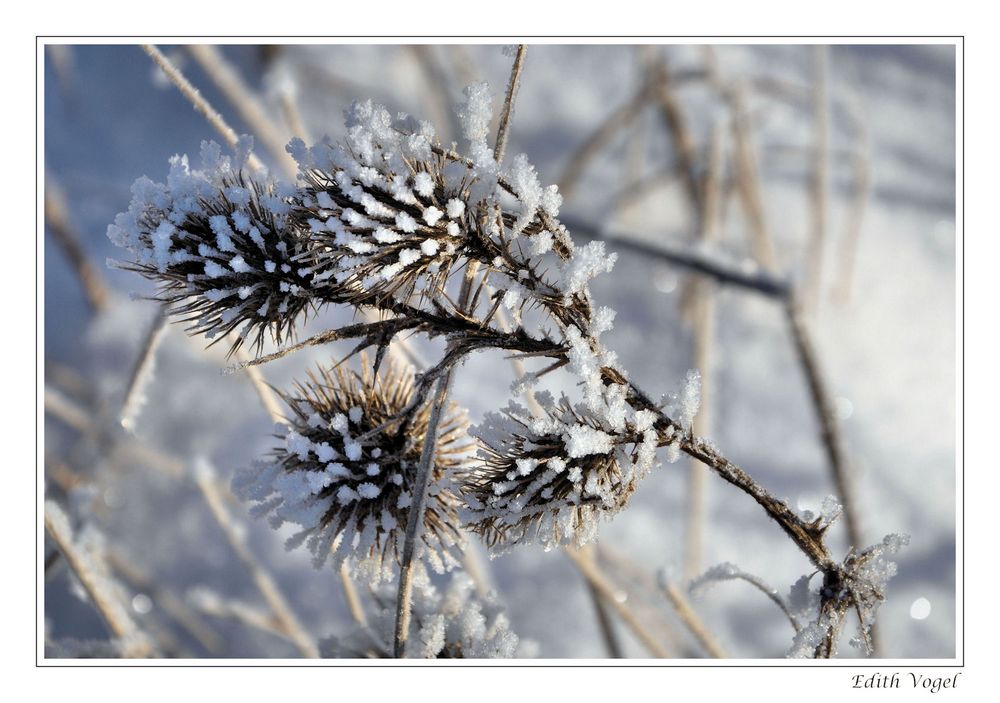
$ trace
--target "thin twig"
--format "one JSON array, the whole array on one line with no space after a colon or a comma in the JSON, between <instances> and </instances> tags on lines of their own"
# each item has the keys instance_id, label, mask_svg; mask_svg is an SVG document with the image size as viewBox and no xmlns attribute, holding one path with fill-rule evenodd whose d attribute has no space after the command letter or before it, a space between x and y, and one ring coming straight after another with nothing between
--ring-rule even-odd
<instances>
[{"instance_id":1,"label":"thin twig","mask_svg":"<svg viewBox=\"0 0 1000 703\"><path fill-rule=\"evenodd\" d=\"M141 46L168 78L192 104L197 111L204 116L209 123L222 137L231 148L236 148L239 138L237 134L221 115L201 94L155 45L145 44ZM251 153L248 159L248 164L255 172L264 170L264 165L256 155Z\"/></svg>"},{"instance_id":2,"label":"thin twig","mask_svg":"<svg viewBox=\"0 0 1000 703\"><path fill-rule=\"evenodd\" d=\"M622 620L650 653L657 658L671 658L671 654L661 642L649 632L644 623L617 597L618 591L606 576L593 564L592 560L580 554L578 550L567 548L563 550L581 573L597 590L606 603L614 609Z\"/></svg>"},{"instance_id":3,"label":"thin twig","mask_svg":"<svg viewBox=\"0 0 1000 703\"><path fill-rule=\"evenodd\" d=\"M453 365L448 367L438 379L413 488L400 563L400 573L393 647L393 657L404 658L409 632L412 606L411 602L414 571L414 557L416 542L422 525L427 488L434 460L438 426L449 394ZM525 45L519 45L512 69L496 142L494 153L496 162L502 161L514 101L526 50ZM467 311L474 281L478 270L478 262L470 261L466 267L458 302L458 309Z\"/></svg>"},{"instance_id":4,"label":"thin twig","mask_svg":"<svg viewBox=\"0 0 1000 703\"><path fill-rule=\"evenodd\" d=\"M701 214L703 210L701 206L701 190L698 176L696 147L681 106L670 81L670 74L665 65L655 67L652 82L654 86L654 95L677 155L678 168L682 175L691 202L696 213Z\"/></svg>"},{"instance_id":5,"label":"thin twig","mask_svg":"<svg viewBox=\"0 0 1000 703\"><path fill-rule=\"evenodd\" d=\"M516 97L527 48L523 43L517 46L504 101L500 116L494 152L494 158L497 163L502 163L507 144L508 135Z\"/></svg>"},{"instance_id":6,"label":"thin twig","mask_svg":"<svg viewBox=\"0 0 1000 703\"><path fill-rule=\"evenodd\" d=\"M161 306L153 319L137 356L122 403L119 419L121 425L126 431L133 432L140 413L146 402L146 391L153 377L158 349L167 329L168 318L166 309Z\"/></svg>"},{"instance_id":7,"label":"thin twig","mask_svg":"<svg viewBox=\"0 0 1000 703\"><path fill-rule=\"evenodd\" d=\"M660 582L661 589L676 610L680 619L690 632L709 655L714 658L721 659L727 658L726 653L716 641L700 618L690 605L681 591L667 577L661 577Z\"/></svg>"},{"instance_id":8,"label":"thin twig","mask_svg":"<svg viewBox=\"0 0 1000 703\"><path fill-rule=\"evenodd\" d=\"M855 265L863 228L865 212L871 187L871 167L869 162L868 149L866 144L864 150L855 154L852 163L854 174L854 195L848 216L847 231L841 253L840 278L837 295L841 303L849 302L851 298Z\"/></svg>"},{"instance_id":9,"label":"thin twig","mask_svg":"<svg viewBox=\"0 0 1000 703\"><path fill-rule=\"evenodd\" d=\"M626 129L649 103L648 89L644 85L631 100L610 114L606 119L584 142L573 155L558 181L559 191L566 200L571 196L588 165L620 131Z\"/></svg>"},{"instance_id":10,"label":"thin twig","mask_svg":"<svg viewBox=\"0 0 1000 703\"><path fill-rule=\"evenodd\" d=\"M814 124L813 165L810 187L811 213L811 236L809 240L807 259L807 288L805 292L805 303L808 310L814 313L818 305L822 289L822 269L823 251L826 238L828 183L828 96L827 92L828 76L828 47L818 44L815 48L815 81L813 105Z\"/></svg>"},{"instance_id":11,"label":"thin twig","mask_svg":"<svg viewBox=\"0 0 1000 703\"><path fill-rule=\"evenodd\" d=\"M206 588L200 587L189 592L187 597L193 607L203 614L210 615L217 618L231 620L249 628L260 631L289 641L288 635L272 613L243 602L237 600L224 598L219 594Z\"/></svg>"},{"instance_id":12,"label":"thin twig","mask_svg":"<svg viewBox=\"0 0 1000 703\"><path fill-rule=\"evenodd\" d=\"M75 538L68 518L60 506L51 500L45 503L44 518L45 529L57 546L71 569L83 586L110 633L121 642L124 648L122 654L127 657L147 657L155 654L152 643L130 616L109 576L105 572L105 565L93 562L85 553Z\"/></svg>"},{"instance_id":13,"label":"thin twig","mask_svg":"<svg viewBox=\"0 0 1000 703\"><path fill-rule=\"evenodd\" d=\"M46 224L66 256L80 283L89 306L93 312L100 312L107 308L109 297L108 289L104 279L88 258L81 243L81 237L72 224L70 220L64 195L58 185L51 177L47 177L45 183L44 211Z\"/></svg>"},{"instance_id":14,"label":"thin twig","mask_svg":"<svg viewBox=\"0 0 1000 703\"><path fill-rule=\"evenodd\" d=\"M607 605L599 590L590 579L583 577L595 609L595 613L604 644L609 658L618 659L623 658L623 652L612 622ZM598 568L594 549L592 545L587 545L579 550L590 561L594 568Z\"/></svg>"},{"instance_id":15,"label":"thin twig","mask_svg":"<svg viewBox=\"0 0 1000 703\"><path fill-rule=\"evenodd\" d=\"M107 559L110 566L116 572L136 590L150 594L150 598L182 628L186 631L210 653L216 654L222 651L224 643L220 635L211 628L180 598L169 589L143 571L130 560L123 557L113 550L107 550Z\"/></svg>"},{"instance_id":16,"label":"thin twig","mask_svg":"<svg viewBox=\"0 0 1000 703\"><path fill-rule=\"evenodd\" d=\"M282 629L303 656L309 658L318 658L319 654L315 644L299 622L271 576L257 561L247 546L241 532L237 527L229 513L215 479L214 472L206 462L200 461L196 471L195 480L216 522L222 530L228 542L251 577L255 585L276 618Z\"/></svg>"},{"instance_id":17,"label":"thin twig","mask_svg":"<svg viewBox=\"0 0 1000 703\"><path fill-rule=\"evenodd\" d=\"M710 432L710 409L712 385L712 354L715 311L713 286L711 281L702 278L691 282L694 305L692 322L694 342L693 359L695 368L700 372L701 384L701 401L698 411L693 420L692 431L698 436L708 436ZM706 471L699 461L691 460L688 472L688 493L685 536L685 574L689 579L700 571L704 537L706 492ZM721 132L716 127L711 138L709 164L702 189L701 242L709 244L717 237L718 221L719 179L722 163Z\"/></svg>"},{"instance_id":18,"label":"thin twig","mask_svg":"<svg viewBox=\"0 0 1000 703\"><path fill-rule=\"evenodd\" d=\"M739 287L781 300L789 294L790 286L786 281L765 270L728 263L717 256L708 255L698 251L682 250L659 242L655 244L642 241L639 235L604 229L570 217L562 217L562 221L574 234L588 240L599 239L617 247L688 269L710 277L719 283Z\"/></svg>"},{"instance_id":19,"label":"thin twig","mask_svg":"<svg viewBox=\"0 0 1000 703\"><path fill-rule=\"evenodd\" d=\"M263 108L260 97L247 85L238 72L214 45L195 44L186 47L214 84L222 93L253 132L261 141L288 176L294 177L298 170L298 166L285 149L289 136L284 134Z\"/></svg>"},{"instance_id":20,"label":"thin twig","mask_svg":"<svg viewBox=\"0 0 1000 703\"><path fill-rule=\"evenodd\" d=\"M278 398L272 387L267 383L259 367L250 364L250 360L242 347L238 347L236 353L237 361L242 364L253 387L270 419L275 423L285 423L286 419L283 414Z\"/></svg>"},{"instance_id":21,"label":"thin twig","mask_svg":"<svg viewBox=\"0 0 1000 703\"><path fill-rule=\"evenodd\" d=\"M723 564L711 569L692 581L688 587L689 592L693 594L700 589L707 587L711 583L723 580L743 580L756 588L763 593L782 610L796 633L800 630L800 626L791 612L787 604L777 591L759 577L744 571L731 564Z\"/></svg>"},{"instance_id":22,"label":"thin twig","mask_svg":"<svg viewBox=\"0 0 1000 703\"><path fill-rule=\"evenodd\" d=\"M447 125L448 133L440 137L442 142L447 143L461 135L461 130L457 120L456 113L447 88L449 84L448 78L440 64L435 58L429 45L413 44L405 46L413 55L421 70L424 86L426 90L422 92L427 98L427 104L433 114L432 119L434 124L439 125L443 128Z\"/></svg>"},{"instance_id":23,"label":"thin twig","mask_svg":"<svg viewBox=\"0 0 1000 703\"><path fill-rule=\"evenodd\" d=\"M850 546L859 549L863 546L855 493L835 409L822 373L811 335L794 297L789 297L784 306L786 321L793 340L799 363L805 375L819 424L821 437L840 502L843 506L845 522Z\"/></svg>"},{"instance_id":24,"label":"thin twig","mask_svg":"<svg viewBox=\"0 0 1000 703\"><path fill-rule=\"evenodd\" d=\"M423 518L427 488L433 462L437 436L437 431L443 408L446 403L451 379L451 369L438 379L421 455L414 481L414 487L408 512L403 551L400 562L400 579L395 628L393 654L394 658L404 658L408 638L412 606L411 601L414 572L414 556L416 544Z\"/></svg>"},{"instance_id":25,"label":"thin twig","mask_svg":"<svg viewBox=\"0 0 1000 703\"><path fill-rule=\"evenodd\" d=\"M754 256L764 268L774 271L777 265L773 245L765 218L765 213L759 180L758 169L752 139L751 128L742 87L736 87L725 92L730 102L733 114L732 125L735 143L737 181L738 190L745 213L749 221Z\"/></svg>"}]
</instances>

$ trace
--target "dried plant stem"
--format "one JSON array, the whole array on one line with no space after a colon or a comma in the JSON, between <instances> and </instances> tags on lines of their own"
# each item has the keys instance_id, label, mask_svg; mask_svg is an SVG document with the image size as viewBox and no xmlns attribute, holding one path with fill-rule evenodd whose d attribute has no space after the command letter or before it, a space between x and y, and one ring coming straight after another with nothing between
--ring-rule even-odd
<instances>
[{"instance_id":1,"label":"dried plant stem","mask_svg":"<svg viewBox=\"0 0 1000 703\"><path fill-rule=\"evenodd\" d=\"M595 565L593 560L581 554L579 550L567 548L563 550L585 578L598 592L603 600L616 611L618 615L643 645L656 658L671 658L671 654L661 642L649 632L644 623L623 603L617 597L618 590L614 585Z\"/></svg>"},{"instance_id":2,"label":"dried plant stem","mask_svg":"<svg viewBox=\"0 0 1000 703\"><path fill-rule=\"evenodd\" d=\"M692 431L698 436L709 436L712 381L712 352L714 333L715 307L712 281L701 279L692 281L693 293L693 336L694 340L693 361L701 376L701 402L693 423ZM688 473L688 493L685 538L684 570L687 577L692 578L701 571L701 563L704 539L706 491L706 470L699 462L692 460ZM703 243L711 243L717 236L718 222L719 180L722 164L721 134L717 128L713 133L710 148L709 164L702 190L701 239Z\"/></svg>"},{"instance_id":3,"label":"dried plant stem","mask_svg":"<svg viewBox=\"0 0 1000 703\"><path fill-rule=\"evenodd\" d=\"M507 144L508 135L516 97L527 49L527 45L521 44L517 47L506 92L504 103L500 115L497 135L494 152L494 158L497 163L502 163Z\"/></svg>"},{"instance_id":4,"label":"dried plant stem","mask_svg":"<svg viewBox=\"0 0 1000 703\"><path fill-rule=\"evenodd\" d=\"M46 501L44 516L45 529L86 591L96 609L112 635L122 641L124 647L123 656L141 658L155 654L151 641L145 636L129 614L127 608L110 584L98 571L104 565L92 564L76 542L68 518L59 506L52 501Z\"/></svg>"},{"instance_id":5,"label":"dried plant stem","mask_svg":"<svg viewBox=\"0 0 1000 703\"><path fill-rule=\"evenodd\" d=\"M790 297L785 303L785 317L800 365L805 375L819 424L822 441L839 499L843 506L844 518L850 546L859 549L863 546L854 487L844 449L842 436L833 403L823 376L813 342L806 323L794 297Z\"/></svg>"},{"instance_id":6,"label":"dried plant stem","mask_svg":"<svg viewBox=\"0 0 1000 703\"><path fill-rule=\"evenodd\" d=\"M168 78L192 104L197 111L204 116L209 123L222 137L231 148L235 148L238 141L238 136L221 115L200 93L187 79L181 72L155 45L145 44L141 46ZM254 171L262 171L264 167L262 162L252 153L247 162Z\"/></svg>"},{"instance_id":7,"label":"dried plant stem","mask_svg":"<svg viewBox=\"0 0 1000 703\"><path fill-rule=\"evenodd\" d=\"M438 379L417 472L415 479L411 505L409 506L403 551L400 563L400 577L393 651L394 658L403 658L409 633L412 605L411 601L414 572L414 560L416 543L423 518L427 486L434 457L437 435L437 430L450 387L451 373L450 369Z\"/></svg>"},{"instance_id":8,"label":"dried plant stem","mask_svg":"<svg viewBox=\"0 0 1000 703\"><path fill-rule=\"evenodd\" d=\"M840 279L837 292L837 296L842 303L850 302L851 297L855 265L864 223L864 217L871 186L871 170L867 149L861 152L855 154L852 161L854 172L854 195L848 216L847 232L841 250Z\"/></svg>"},{"instance_id":9,"label":"dried plant stem","mask_svg":"<svg viewBox=\"0 0 1000 703\"><path fill-rule=\"evenodd\" d=\"M280 99L282 114L287 125L290 133L298 136L308 143L312 142L300 111L293 94L291 90L287 88L282 88L280 92Z\"/></svg>"},{"instance_id":10,"label":"dried plant stem","mask_svg":"<svg viewBox=\"0 0 1000 703\"><path fill-rule=\"evenodd\" d=\"M810 187L811 203L811 235L808 247L806 305L809 310L814 312L818 306L822 288L822 268L823 250L826 238L828 181L828 113L829 109L827 89L828 77L828 47L818 44L815 49L815 84L813 104L814 120L813 168Z\"/></svg>"},{"instance_id":11,"label":"dried plant stem","mask_svg":"<svg viewBox=\"0 0 1000 703\"><path fill-rule=\"evenodd\" d=\"M453 365L447 368L437 380L419 462L409 509L400 566L400 574L393 648L393 657L404 658L412 613L412 591L414 572L414 561L416 542L422 525L427 488L434 460L438 426L449 394ZM525 53L526 45L519 45L512 69L500 122L494 153L496 162L502 161ZM458 302L458 310L466 310L469 304L473 283L478 272L478 261L469 261L466 267Z\"/></svg>"},{"instance_id":12,"label":"dried plant stem","mask_svg":"<svg viewBox=\"0 0 1000 703\"><path fill-rule=\"evenodd\" d=\"M145 395L148 386L152 379L158 349L167 329L168 317L166 309L161 306L153 319L137 356L124 397L119 417L120 424L127 431L134 431L138 416L146 400Z\"/></svg>"},{"instance_id":13,"label":"dried plant stem","mask_svg":"<svg viewBox=\"0 0 1000 703\"><path fill-rule=\"evenodd\" d=\"M425 88L426 103L432 113L432 120L434 124L448 127L448 135L440 135L442 142L447 143L461 136L461 130L456 117L456 112L450 100L447 88L449 81L447 76L429 46L420 44L406 45L420 67Z\"/></svg>"},{"instance_id":14,"label":"dried plant stem","mask_svg":"<svg viewBox=\"0 0 1000 703\"><path fill-rule=\"evenodd\" d=\"M661 588L663 592L674 607L681 621L703 648L711 657L721 659L727 658L726 652L716 641L681 591L669 579L663 578L661 582Z\"/></svg>"},{"instance_id":15,"label":"dried plant stem","mask_svg":"<svg viewBox=\"0 0 1000 703\"><path fill-rule=\"evenodd\" d=\"M344 561L339 570L339 574L349 611L352 617L357 624L363 626L367 625L367 620L357 592L352 581L349 568Z\"/></svg>"},{"instance_id":16,"label":"dried plant stem","mask_svg":"<svg viewBox=\"0 0 1000 703\"><path fill-rule=\"evenodd\" d=\"M761 265L769 270L775 270L777 264L773 246L766 222L757 164L753 146L750 122L746 107L743 89L737 86L727 92L733 113L733 132L735 143L736 166L738 190L745 213L749 222L754 256Z\"/></svg>"},{"instance_id":17,"label":"dried plant stem","mask_svg":"<svg viewBox=\"0 0 1000 703\"><path fill-rule=\"evenodd\" d=\"M277 396L272 387L268 384L259 367L250 364L250 359L241 346L236 351L235 357L245 371L262 405L273 423L284 423L285 419Z\"/></svg>"},{"instance_id":18,"label":"dried plant stem","mask_svg":"<svg viewBox=\"0 0 1000 703\"><path fill-rule=\"evenodd\" d=\"M247 604L236 600L227 600L217 593L211 592L211 599L193 599L194 607L200 612L217 618L231 620L249 628L260 631L285 640L290 640L287 634L271 612Z\"/></svg>"},{"instance_id":19,"label":"dried plant stem","mask_svg":"<svg viewBox=\"0 0 1000 703\"><path fill-rule=\"evenodd\" d=\"M708 277L721 284L730 285L780 300L788 296L791 288L788 282L772 273L762 269L748 272L735 263L730 263L694 250L686 250L666 245L662 241L654 243L643 241L640 235L604 229L571 217L563 217L562 221L575 235L588 240L599 239L616 247L687 269Z\"/></svg>"},{"instance_id":20,"label":"dried plant stem","mask_svg":"<svg viewBox=\"0 0 1000 703\"><path fill-rule=\"evenodd\" d=\"M689 198L697 213L701 214L701 186L698 175L696 147L679 101L673 89L669 72L665 66L658 66L652 80L654 87L654 95L677 155L678 168L683 178Z\"/></svg>"},{"instance_id":21,"label":"dried plant stem","mask_svg":"<svg viewBox=\"0 0 1000 703\"><path fill-rule=\"evenodd\" d=\"M90 438L97 438L101 435L99 428L91 419L88 413L58 390L47 385L44 390L44 403L45 411L79 433Z\"/></svg>"},{"instance_id":22,"label":"dried plant stem","mask_svg":"<svg viewBox=\"0 0 1000 703\"><path fill-rule=\"evenodd\" d=\"M573 155L558 182L559 190L565 199L569 198L574 191L587 166L607 145L620 131L626 129L639 115L649 102L648 89L644 86L633 99L613 112L585 141Z\"/></svg>"},{"instance_id":23,"label":"dried plant stem","mask_svg":"<svg viewBox=\"0 0 1000 703\"><path fill-rule=\"evenodd\" d=\"M287 175L294 176L298 169L297 164L285 150L289 135L284 134L263 108L260 97L245 83L235 68L214 45L188 45L187 49L203 69L215 86L219 89L252 131L262 142Z\"/></svg>"},{"instance_id":24,"label":"dried plant stem","mask_svg":"<svg viewBox=\"0 0 1000 703\"><path fill-rule=\"evenodd\" d=\"M65 198L57 183L49 177L45 183L44 211L46 224L66 256L81 285L88 304L93 312L103 311L108 305L109 293L103 277L92 264L84 251L79 234L69 221Z\"/></svg>"},{"instance_id":25,"label":"dried plant stem","mask_svg":"<svg viewBox=\"0 0 1000 703\"><path fill-rule=\"evenodd\" d=\"M182 628L186 631L209 652L214 654L222 651L224 643L220 635L210 627L180 598L171 590L167 588L136 566L132 561L121 556L115 550L109 550L106 554L109 566L136 590L148 593L154 602Z\"/></svg>"},{"instance_id":26,"label":"dried plant stem","mask_svg":"<svg viewBox=\"0 0 1000 703\"><path fill-rule=\"evenodd\" d=\"M257 561L247 546L243 537L229 513L212 471L206 466L202 466L195 477L195 481L203 496L216 522L222 530L228 542L251 577L258 590L273 613L283 632L293 643L303 656L309 658L318 658L319 654L315 644L299 622L271 576Z\"/></svg>"},{"instance_id":27,"label":"dried plant stem","mask_svg":"<svg viewBox=\"0 0 1000 703\"><path fill-rule=\"evenodd\" d=\"M728 578L744 581L757 589L770 599L785 615L796 632L800 631L800 626L790 611L787 605L776 590L760 578L752 574L739 570L732 573ZM689 592L694 592L700 584L694 582L689 588Z\"/></svg>"},{"instance_id":28,"label":"dried plant stem","mask_svg":"<svg viewBox=\"0 0 1000 703\"><path fill-rule=\"evenodd\" d=\"M584 576L584 580L593 603L601 635L609 658L618 659L623 658L623 654L608 608L597 587L588 579ZM592 545L586 545L579 550L585 559L589 559L594 568L598 568L595 551Z\"/></svg>"}]
</instances>

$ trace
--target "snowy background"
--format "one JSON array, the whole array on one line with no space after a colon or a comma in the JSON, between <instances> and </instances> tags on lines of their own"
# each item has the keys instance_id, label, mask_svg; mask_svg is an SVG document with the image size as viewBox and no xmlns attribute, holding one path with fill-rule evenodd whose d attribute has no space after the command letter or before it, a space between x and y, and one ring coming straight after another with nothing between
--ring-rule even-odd
<instances>
[{"instance_id":1,"label":"snowy background","mask_svg":"<svg viewBox=\"0 0 1000 703\"><path fill-rule=\"evenodd\" d=\"M224 355L171 326L158 356L156 375L133 439L113 421L139 347L156 312L153 303L128 297L152 291L138 276L104 268L105 258L122 256L105 237L106 226L128 205L130 184L141 174L162 181L173 153L197 154L201 140L220 138L134 46L49 47L45 64L45 168L62 190L73 229L114 294L108 309L95 316L86 304L73 269L50 233L45 248L46 387L89 416L100 432L83 434L52 413L45 419L48 494L67 505L75 526L90 524L105 536L107 548L143 576L124 580L133 617L180 656L289 657L298 653L285 639L230 619L203 617L215 636L198 639L178 623L172 600L191 605L199 588L260 609L260 596L189 478L158 469L129 448L147 446L189 465L195 456L207 456L223 480L271 447L271 424L243 375L222 375ZM955 58L951 46L836 46L829 51L829 214L819 301L810 324L845 434L866 544L894 531L912 535L880 615L880 656L945 658L955 656ZM810 220L815 48L798 46L667 47L646 51L624 46L531 46L528 52L507 154L527 153L545 183L558 182L573 154L612 112L635 96L646 61L668 66L703 169L713 125L721 126L727 174L732 170L731 114L712 87L699 78L711 60L727 84L744 85L767 222L782 273L805 282ZM718 288L709 437L762 484L800 510L816 509L832 487L813 407L778 305L761 295ZM311 137L341 135L343 108L367 97L434 122L444 142L459 138L448 111L468 82L484 78L501 93L511 60L499 47L240 46L223 50L288 135L282 102L293 100ZM678 156L656 108L650 106L604 147L565 202L562 215L679 248L694 247L696 218L676 169ZM638 384L655 396L677 389L692 361L692 332L680 309L688 277L684 270L623 250L613 271L593 282L594 299L617 310L615 329L603 338ZM537 643L541 657L603 657L605 652L585 583L565 555L527 547L488 563L489 574L518 634ZM809 568L803 556L749 498L709 475L704 567L727 560L765 579L782 593ZM600 546L653 574L662 567L682 579L687 463L683 460L652 472L623 512L601 529ZM345 631L350 622L336 573L312 570L307 553L283 551L283 535L247 518L244 506L232 501L228 508L244 528L249 549L274 577L299 618L316 639ZM781 657L791 644L791 629L781 613L745 584L724 582L694 601L695 608L731 657ZM47 573L44 604L49 642L102 639L107 632L61 564ZM455 397L475 418L506 403L513 373L498 354L471 357L456 377ZM662 597L615 568L622 598L648 621L677 656L701 656ZM750 255L748 225L735 192L726 188L718 249L737 262ZM842 295L860 157L870 166L871 178L848 296ZM164 48L240 133L252 131L186 51ZM268 380L281 388L331 351L320 347L264 366ZM346 311L329 310L310 323L306 333L348 320ZM646 656L645 651L620 622L614 625L629 656ZM839 556L848 546L840 524L830 541Z\"/></svg>"}]
</instances>

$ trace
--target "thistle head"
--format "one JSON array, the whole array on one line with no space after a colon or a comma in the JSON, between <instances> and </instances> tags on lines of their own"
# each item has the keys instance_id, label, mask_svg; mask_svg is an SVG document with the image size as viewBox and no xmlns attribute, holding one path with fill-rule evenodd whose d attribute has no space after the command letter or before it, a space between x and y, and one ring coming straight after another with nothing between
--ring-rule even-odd
<instances>
[{"instance_id":1,"label":"thistle head","mask_svg":"<svg viewBox=\"0 0 1000 703\"><path fill-rule=\"evenodd\" d=\"M609 427L596 415L581 405L574 406L564 397L556 404L548 394L536 393L544 414L534 418L525 408L511 403L502 414L490 413L474 433L484 445L480 452L483 463L462 475L462 491L471 514L466 527L481 535L490 548L534 541L548 548L565 544L581 545L593 539L599 517L616 514L627 503L639 481L653 465L658 436L652 425L652 414L639 413L617 430Z\"/></svg>"},{"instance_id":2,"label":"thistle head","mask_svg":"<svg viewBox=\"0 0 1000 703\"><path fill-rule=\"evenodd\" d=\"M316 370L283 397L289 408L289 423L270 459L236 475L233 488L241 497L258 502L251 512L268 516L275 529L285 522L299 525L299 532L287 541L289 550L305 541L320 567L331 554L336 562L352 555L360 569L376 581L388 576L399 559L421 451L431 411L426 405L416 408L406 419L399 414L410 407L414 389L412 377L391 365L376 377L347 371L340 367ZM465 441L467 421L464 412L452 403L441 418L418 551L435 570L442 571L457 563L452 552L460 540L458 511L460 499L445 483L446 475L463 468L470 447Z\"/></svg>"},{"instance_id":3,"label":"thistle head","mask_svg":"<svg viewBox=\"0 0 1000 703\"><path fill-rule=\"evenodd\" d=\"M249 142L243 142L243 150L234 157L223 156L217 143L202 143L202 170L191 170L186 156L173 156L166 185L142 177L133 184L130 209L118 215L107 231L112 242L131 251L132 260L118 265L159 283L157 299L169 307L170 313L189 323L189 332L220 340L231 333L231 352L248 341L259 351L269 333L277 343L294 334L297 321L308 309L312 300L306 241L289 222L292 194L272 180L249 173L242 167L249 152Z\"/></svg>"}]
</instances>

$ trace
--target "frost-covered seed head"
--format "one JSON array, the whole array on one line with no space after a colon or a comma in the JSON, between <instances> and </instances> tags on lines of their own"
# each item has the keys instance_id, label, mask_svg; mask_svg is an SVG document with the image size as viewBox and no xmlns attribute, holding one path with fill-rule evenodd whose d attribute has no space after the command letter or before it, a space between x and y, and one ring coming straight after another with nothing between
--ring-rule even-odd
<instances>
[{"instance_id":1,"label":"frost-covered seed head","mask_svg":"<svg viewBox=\"0 0 1000 703\"><path fill-rule=\"evenodd\" d=\"M537 394L545 415L536 419L519 405L511 404L503 414L489 413L482 424L472 432L482 441L482 464L460 476L461 490L469 509L468 528L481 535L489 547L536 541L550 548L567 543L582 545L595 536L597 518L613 514L624 507L640 480L653 465L657 440L656 431L629 423L619 432L614 432L582 406L572 406L565 397L553 404L546 394Z\"/></svg>"},{"instance_id":2,"label":"frost-covered seed head","mask_svg":"<svg viewBox=\"0 0 1000 703\"><path fill-rule=\"evenodd\" d=\"M213 143L202 143L203 170L190 170L187 157L173 157L166 185L142 177L133 184L131 205L107 230L110 240L131 252L133 259L120 265L160 284L157 299L169 307L170 313L189 323L189 331L220 341L232 331L231 352L248 341L260 351L268 332L277 344L294 335L296 325L311 306L311 276L308 267L307 241L288 223L289 198L275 182L250 175L238 167Z\"/></svg>"},{"instance_id":3,"label":"frost-covered seed head","mask_svg":"<svg viewBox=\"0 0 1000 703\"><path fill-rule=\"evenodd\" d=\"M351 554L374 581L388 576L400 556L416 472L430 413L425 405L404 421L394 419L410 404L414 390L412 378L392 365L373 380L368 371L363 374L344 371L342 367L312 371L305 382L296 384L294 391L282 396L290 409L290 424L272 458L238 474L233 487L240 496L258 503L250 511L269 516L273 527L287 522L299 525L300 532L289 540L289 549L305 540L320 565L333 549L336 562ZM455 565L451 549L460 542L458 510L459 497L442 482L448 472L460 469L468 459L470 445L465 441L467 421L464 412L452 403L441 421L418 555L422 553L432 567L440 571Z\"/></svg>"}]
</instances>

